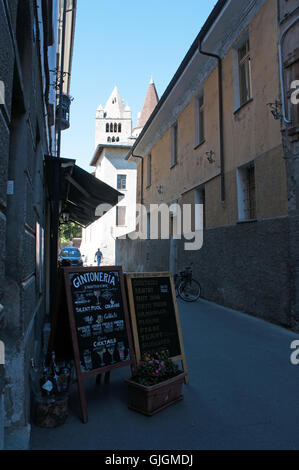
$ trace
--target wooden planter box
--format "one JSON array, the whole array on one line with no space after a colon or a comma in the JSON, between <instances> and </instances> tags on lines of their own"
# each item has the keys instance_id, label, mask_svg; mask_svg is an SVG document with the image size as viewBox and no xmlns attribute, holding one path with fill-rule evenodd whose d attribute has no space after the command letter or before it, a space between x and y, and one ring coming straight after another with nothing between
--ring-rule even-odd
<instances>
[{"instance_id":1,"label":"wooden planter box","mask_svg":"<svg viewBox=\"0 0 299 470\"><path fill-rule=\"evenodd\" d=\"M148 416L151 416L171 405L183 399L182 391L182 387L186 373L182 372L180 375L156 385L150 386L144 386L134 381L133 378L124 380L128 384L129 395L129 408L142 413Z\"/></svg>"}]
</instances>

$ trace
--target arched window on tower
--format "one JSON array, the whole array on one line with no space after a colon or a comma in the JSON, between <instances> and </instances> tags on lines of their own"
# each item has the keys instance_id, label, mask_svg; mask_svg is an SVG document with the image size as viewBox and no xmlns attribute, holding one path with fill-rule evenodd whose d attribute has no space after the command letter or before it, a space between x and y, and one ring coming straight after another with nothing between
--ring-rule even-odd
<instances>
[{"instance_id":1,"label":"arched window on tower","mask_svg":"<svg viewBox=\"0 0 299 470\"><path fill-rule=\"evenodd\" d=\"M106 126L106 132L109 132L109 123L107 123Z\"/></svg>"},{"instance_id":2,"label":"arched window on tower","mask_svg":"<svg viewBox=\"0 0 299 470\"><path fill-rule=\"evenodd\" d=\"M113 123L111 123L110 126L110 132L113 132Z\"/></svg>"},{"instance_id":3,"label":"arched window on tower","mask_svg":"<svg viewBox=\"0 0 299 470\"><path fill-rule=\"evenodd\" d=\"M118 124L114 123L114 132L117 132L117 125Z\"/></svg>"},{"instance_id":4,"label":"arched window on tower","mask_svg":"<svg viewBox=\"0 0 299 470\"><path fill-rule=\"evenodd\" d=\"M118 126L118 132L121 133L121 123L119 123Z\"/></svg>"},{"instance_id":5,"label":"arched window on tower","mask_svg":"<svg viewBox=\"0 0 299 470\"><path fill-rule=\"evenodd\" d=\"M108 137L107 140L107 142L111 142L111 137Z\"/></svg>"},{"instance_id":6,"label":"arched window on tower","mask_svg":"<svg viewBox=\"0 0 299 470\"><path fill-rule=\"evenodd\" d=\"M112 137L112 142L115 142L115 137Z\"/></svg>"},{"instance_id":7,"label":"arched window on tower","mask_svg":"<svg viewBox=\"0 0 299 470\"><path fill-rule=\"evenodd\" d=\"M116 139L116 142L120 142L118 141L120 140L118 136Z\"/></svg>"}]
</instances>

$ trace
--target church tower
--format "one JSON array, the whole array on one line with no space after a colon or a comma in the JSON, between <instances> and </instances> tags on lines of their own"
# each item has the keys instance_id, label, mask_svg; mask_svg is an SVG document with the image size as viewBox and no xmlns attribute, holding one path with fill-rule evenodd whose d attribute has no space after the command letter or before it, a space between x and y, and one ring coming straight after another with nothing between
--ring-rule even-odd
<instances>
[{"instance_id":1,"label":"church tower","mask_svg":"<svg viewBox=\"0 0 299 470\"><path fill-rule=\"evenodd\" d=\"M106 214L83 231L81 251L86 257L85 265L93 265L95 253L100 246L103 256L103 265L112 266L116 264L116 239L135 231L136 227L136 204L137 182L137 163L126 160L126 156L158 102L158 98L155 86L151 79L142 111L138 118L137 128L132 132L132 114L130 108L126 106L119 93L117 86L113 89L104 109L100 105L96 112L96 148L91 163L95 170L94 175L105 183L119 191L123 196L117 206L109 210Z\"/></svg>"},{"instance_id":2,"label":"church tower","mask_svg":"<svg viewBox=\"0 0 299 470\"><path fill-rule=\"evenodd\" d=\"M130 139L132 132L132 114L128 104L126 107L119 93L117 86L115 86L108 100L104 109L100 104L96 114L96 131L95 142L96 146L101 145L117 144L133 144Z\"/></svg>"},{"instance_id":3,"label":"church tower","mask_svg":"<svg viewBox=\"0 0 299 470\"><path fill-rule=\"evenodd\" d=\"M151 78L142 110L138 115L137 127L133 130L132 134L134 138L137 138L157 105L159 100L155 85L152 77Z\"/></svg>"}]
</instances>

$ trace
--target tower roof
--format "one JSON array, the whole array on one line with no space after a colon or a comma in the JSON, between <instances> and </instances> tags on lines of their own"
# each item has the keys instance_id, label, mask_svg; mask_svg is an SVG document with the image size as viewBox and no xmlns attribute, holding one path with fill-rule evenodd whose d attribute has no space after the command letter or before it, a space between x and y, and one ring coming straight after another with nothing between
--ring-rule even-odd
<instances>
[{"instance_id":1,"label":"tower roof","mask_svg":"<svg viewBox=\"0 0 299 470\"><path fill-rule=\"evenodd\" d=\"M119 93L117 86L115 86L106 104L105 109L106 114L108 119L111 118L122 118L124 114L125 108L124 103Z\"/></svg>"},{"instance_id":2,"label":"tower roof","mask_svg":"<svg viewBox=\"0 0 299 470\"><path fill-rule=\"evenodd\" d=\"M137 127L139 128L144 127L150 116L154 110L159 101L158 95L156 89L153 79L151 78L149 86L147 92L144 104L141 112L139 116L138 115L138 120Z\"/></svg>"}]
</instances>

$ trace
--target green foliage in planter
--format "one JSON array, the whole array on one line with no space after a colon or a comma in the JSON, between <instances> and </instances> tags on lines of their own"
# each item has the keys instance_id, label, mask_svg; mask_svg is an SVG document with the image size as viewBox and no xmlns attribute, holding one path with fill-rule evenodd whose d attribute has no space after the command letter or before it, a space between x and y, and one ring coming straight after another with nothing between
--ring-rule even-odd
<instances>
[{"instance_id":1,"label":"green foliage in planter","mask_svg":"<svg viewBox=\"0 0 299 470\"><path fill-rule=\"evenodd\" d=\"M178 375L182 372L177 365L173 363L169 357L168 352L163 351L163 352L154 354L154 355L145 354L135 371L134 380L139 383L145 386L150 386L155 385L172 378Z\"/></svg>"}]
</instances>

